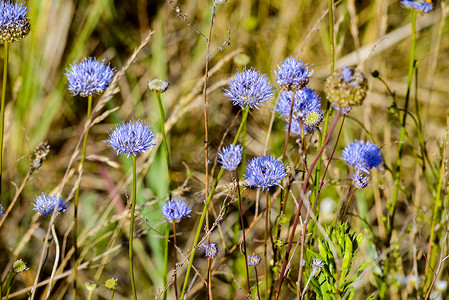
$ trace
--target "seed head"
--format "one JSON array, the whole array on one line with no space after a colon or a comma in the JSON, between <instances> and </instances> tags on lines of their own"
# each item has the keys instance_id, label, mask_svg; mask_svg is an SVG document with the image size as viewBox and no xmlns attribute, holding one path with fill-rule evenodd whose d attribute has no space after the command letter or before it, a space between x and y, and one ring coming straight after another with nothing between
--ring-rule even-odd
<instances>
[{"instance_id":1,"label":"seed head","mask_svg":"<svg viewBox=\"0 0 449 300\"><path fill-rule=\"evenodd\" d=\"M348 109L354 106L361 105L367 94L368 86L368 82L364 74L360 70L354 66L347 67L343 66L335 71L335 72L328 77L325 83L325 89L326 99L332 103L335 108L340 109ZM343 111L343 113L348 112L350 111Z\"/></svg>"},{"instance_id":2,"label":"seed head","mask_svg":"<svg viewBox=\"0 0 449 300\"><path fill-rule=\"evenodd\" d=\"M105 281L104 285L107 289L114 290L116 289L118 279L116 278L111 278Z\"/></svg>"},{"instance_id":3,"label":"seed head","mask_svg":"<svg viewBox=\"0 0 449 300\"><path fill-rule=\"evenodd\" d=\"M96 58L89 57L80 62L74 62L66 71L65 75L68 80L68 90L72 93L72 97L78 94L83 97L93 96L101 93L107 89L113 78L115 68L111 69L109 64L107 65L104 64L105 60L97 61Z\"/></svg>"},{"instance_id":4,"label":"seed head","mask_svg":"<svg viewBox=\"0 0 449 300\"><path fill-rule=\"evenodd\" d=\"M249 163L245 172L244 177L248 182L248 186L253 186L257 188L262 188L262 191L276 185L280 186L279 182L284 178L287 174L285 170L285 165L278 158L277 160L274 156L264 155L253 158Z\"/></svg>"},{"instance_id":5,"label":"seed head","mask_svg":"<svg viewBox=\"0 0 449 300\"><path fill-rule=\"evenodd\" d=\"M182 219L186 217L190 217L191 209L186 200L174 199L170 200L166 203L161 205L161 208L163 216L165 217L168 222L173 223L179 223Z\"/></svg>"},{"instance_id":6,"label":"seed head","mask_svg":"<svg viewBox=\"0 0 449 300\"><path fill-rule=\"evenodd\" d=\"M50 147L46 141L44 142L40 142L36 147L34 151L34 153L30 158L30 168L31 172L37 171L41 166L43 161L44 160L45 160L47 156L50 151Z\"/></svg>"},{"instance_id":7,"label":"seed head","mask_svg":"<svg viewBox=\"0 0 449 300\"><path fill-rule=\"evenodd\" d=\"M57 216L61 212L67 212L67 209L68 203L63 200L62 197L57 198L57 196L53 194L49 195L42 193L42 194L38 196L36 195L35 201L33 204L34 207L33 210L40 213L44 218L48 215L53 213L55 206L57 206L56 213Z\"/></svg>"},{"instance_id":8,"label":"seed head","mask_svg":"<svg viewBox=\"0 0 449 300\"><path fill-rule=\"evenodd\" d=\"M309 83L309 79L313 73L313 70L311 71L308 70L308 64L301 61L301 60L294 57L289 57L282 62L281 65L278 65L278 71L274 72L276 76L276 82L282 90L292 91L296 91L305 87Z\"/></svg>"},{"instance_id":9,"label":"seed head","mask_svg":"<svg viewBox=\"0 0 449 300\"><path fill-rule=\"evenodd\" d=\"M98 286L98 284L91 282L86 282L85 285L86 289L90 292L88 293L92 293Z\"/></svg>"},{"instance_id":10,"label":"seed head","mask_svg":"<svg viewBox=\"0 0 449 300\"><path fill-rule=\"evenodd\" d=\"M27 270L29 270L28 269L25 262L21 259L19 259L14 262L12 267L14 272L17 273L21 273Z\"/></svg>"},{"instance_id":11,"label":"seed head","mask_svg":"<svg viewBox=\"0 0 449 300\"><path fill-rule=\"evenodd\" d=\"M222 164L222 168L231 171L235 170L241 162L242 158L243 149L241 145L236 145L232 144L226 148L224 148L219 151L218 162Z\"/></svg>"},{"instance_id":12,"label":"seed head","mask_svg":"<svg viewBox=\"0 0 449 300\"><path fill-rule=\"evenodd\" d=\"M150 91L153 92L157 93L161 93L165 92L168 88L170 84L166 81L161 79L153 79L147 84Z\"/></svg>"},{"instance_id":13,"label":"seed head","mask_svg":"<svg viewBox=\"0 0 449 300\"><path fill-rule=\"evenodd\" d=\"M238 105L244 110L247 106L251 109L257 108L261 103L270 102L272 98L273 94L271 83L269 81L267 76L259 74L253 67L247 71L245 67L242 72L237 72L234 78L229 80L228 89L224 89L224 95L229 98L229 100L233 101L233 105Z\"/></svg>"},{"instance_id":14,"label":"seed head","mask_svg":"<svg viewBox=\"0 0 449 300\"><path fill-rule=\"evenodd\" d=\"M3 44L7 43L11 44L24 38L30 31L31 27L29 19L26 15L29 10L29 8L25 6L25 3L18 3L12 4L11 1L0 1L0 43Z\"/></svg>"},{"instance_id":15,"label":"seed head","mask_svg":"<svg viewBox=\"0 0 449 300\"><path fill-rule=\"evenodd\" d=\"M156 133L153 127L154 126L150 126L145 122L141 120L136 121L132 120L127 123L123 122L122 124L116 125L114 130L109 134L109 139L105 142L115 150L117 155L124 154L128 157L131 155L137 156L138 153L142 153L150 149L150 147L156 144Z\"/></svg>"}]
</instances>

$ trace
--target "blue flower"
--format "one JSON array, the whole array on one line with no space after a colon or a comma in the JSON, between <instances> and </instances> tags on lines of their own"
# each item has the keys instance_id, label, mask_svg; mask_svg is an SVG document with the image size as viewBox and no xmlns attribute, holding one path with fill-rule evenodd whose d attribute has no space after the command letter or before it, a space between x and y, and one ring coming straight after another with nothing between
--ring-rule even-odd
<instances>
[{"instance_id":1,"label":"blue flower","mask_svg":"<svg viewBox=\"0 0 449 300\"><path fill-rule=\"evenodd\" d=\"M342 159L347 162L350 167L354 167L355 171L362 171L368 174L370 169L374 168L380 168L380 166L383 162L383 158L380 152L380 148L375 144L369 141L367 142L357 140L350 144L343 150L342 155Z\"/></svg>"},{"instance_id":2,"label":"blue flower","mask_svg":"<svg viewBox=\"0 0 449 300\"><path fill-rule=\"evenodd\" d=\"M106 90L113 78L115 68L111 69L109 64L105 66L103 59L100 63L96 58L89 57L78 63L76 62L67 69L65 75L68 80L68 89L72 94L74 96L78 94L83 97L93 96L94 95L99 94Z\"/></svg>"},{"instance_id":3,"label":"blue flower","mask_svg":"<svg viewBox=\"0 0 449 300\"><path fill-rule=\"evenodd\" d=\"M233 101L233 105L238 105L244 110L247 106L251 109L256 108L262 103L269 102L273 96L272 87L266 75L261 75L253 68L247 70L244 68L242 72L237 72L233 80L229 80L228 89L224 89L224 95Z\"/></svg>"},{"instance_id":4,"label":"blue flower","mask_svg":"<svg viewBox=\"0 0 449 300\"><path fill-rule=\"evenodd\" d=\"M433 8L433 4L431 0L401 0L401 5L408 8L417 10L418 11L425 13L430 12Z\"/></svg>"},{"instance_id":5,"label":"blue flower","mask_svg":"<svg viewBox=\"0 0 449 300\"><path fill-rule=\"evenodd\" d=\"M121 125L116 125L114 130L109 135L109 139L105 142L116 151L117 155L124 154L128 157L131 155L137 156L138 152L142 153L148 150L151 146L155 145L156 138L156 134L153 126L150 126L145 122L141 120L136 121L132 120L127 123L123 122Z\"/></svg>"},{"instance_id":6,"label":"blue flower","mask_svg":"<svg viewBox=\"0 0 449 300\"><path fill-rule=\"evenodd\" d=\"M262 258L260 258L255 254L251 255L248 255L248 265L254 267L258 265L260 263L261 259Z\"/></svg>"},{"instance_id":7,"label":"blue flower","mask_svg":"<svg viewBox=\"0 0 449 300\"><path fill-rule=\"evenodd\" d=\"M305 88L295 92L294 95L295 100L293 106L293 110L291 132L296 135L301 135L303 126L306 133L314 131L323 118L323 114L320 108L321 104L321 100L315 90L309 88ZM280 113L284 117L286 124L286 130L288 130L288 126L292 96L293 92L291 91L285 91L280 94L278 103L275 110Z\"/></svg>"},{"instance_id":8,"label":"blue flower","mask_svg":"<svg viewBox=\"0 0 449 300\"><path fill-rule=\"evenodd\" d=\"M276 185L280 186L279 181L287 175L284 164L278 158L277 160L274 156L264 155L253 158L249 163L245 172L244 177L248 182L249 186L254 186L257 188L262 188L262 191Z\"/></svg>"},{"instance_id":9,"label":"blue flower","mask_svg":"<svg viewBox=\"0 0 449 300\"><path fill-rule=\"evenodd\" d=\"M181 221L181 219L185 218L186 217L190 217L191 209L191 208L186 201L178 199L173 199L175 200L169 200L168 202L161 205L162 213L168 222L173 223L177 223Z\"/></svg>"},{"instance_id":10,"label":"blue flower","mask_svg":"<svg viewBox=\"0 0 449 300\"><path fill-rule=\"evenodd\" d=\"M308 84L310 76L313 74L313 70L311 71L308 70L308 64L301 61L301 60L294 57L289 57L282 62L280 66L278 64L278 71L274 72L277 78L276 81L281 88L285 90L298 90L304 88Z\"/></svg>"},{"instance_id":11,"label":"blue flower","mask_svg":"<svg viewBox=\"0 0 449 300\"><path fill-rule=\"evenodd\" d=\"M23 3L18 4L17 1L14 5L9 1L0 1L0 43L12 43L19 40L23 39L29 32L31 28L30 24L29 19L26 15L29 10L29 8Z\"/></svg>"},{"instance_id":12,"label":"blue flower","mask_svg":"<svg viewBox=\"0 0 449 300\"><path fill-rule=\"evenodd\" d=\"M218 253L217 246L216 248L216 243L212 243L207 245L203 244L203 248L205 248L205 256L212 259L215 258Z\"/></svg>"},{"instance_id":13,"label":"blue flower","mask_svg":"<svg viewBox=\"0 0 449 300\"><path fill-rule=\"evenodd\" d=\"M360 189L365 188L368 184L368 178L364 174L359 171L359 172L351 174L351 178L356 187Z\"/></svg>"},{"instance_id":14,"label":"blue flower","mask_svg":"<svg viewBox=\"0 0 449 300\"><path fill-rule=\"evenodd\" d=\"M48 215L53 213L55 206L57 206L56 215L59 215L60 212L67 212L67 209L68 203L63 200L61 196L58 199L57 196L53 194L49 195L42 193L42 194L38 196L36 195L35 201L33 204L34 207L33 210L40 213L44 218Z\"/></svg>"},{"instance_id":15,"label":"blue flower","mask_svg":"<svg viewBox=\"0 0 449 300\"><path fill-rule=\"evenodd\" d=\"M5 211L3 205L4 204L0 204L0 221L1 219L5 214Z\"/></svg>"},{"instance_id":16,"label":"blue flower","mask_svg":"<svg viewBox=\"0 0 449 300\"><path fill-rule=\"evenodd\" d=\"M226 148L224 148L219 151L218 162L222 164L222 168L231 171L235 170L241 162L242 158L243 149L241 145L236 145L232 144Z\"/></svg>"}]
</instances>

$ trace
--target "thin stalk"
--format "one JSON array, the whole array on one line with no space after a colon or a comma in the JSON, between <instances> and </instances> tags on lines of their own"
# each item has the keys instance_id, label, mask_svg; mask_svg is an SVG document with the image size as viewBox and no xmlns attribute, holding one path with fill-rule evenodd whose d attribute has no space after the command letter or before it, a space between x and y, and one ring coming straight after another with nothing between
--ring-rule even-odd
<instances>
[{"instance_id":1,"label":"thin stalk","mask_svg":"<svg viewBox=\"0 0 449 300\"><path fill-rule=\"evenodd\" d=\"M390 243L391 236L394 225L394 218L398 196L399 188L400 173L400 169L402 164L402 160L406 127L406 120L408 113L408 107L409 101L415 61L416 32L416 21L417 13L414 9L412 12L411 29L412 29L411 42L411 49L409 65L408 75L406 97L405 95L404 113L401 125L399 142L397 163L392 201L389 210L389 220L387 230L387 247Z\"/></svg>"},{"instance_id":2,"label":"thin stalk","mask_svg":"<svg viewBox=\"0 0 449 300\"><path fill-rule=\"evenodd\" d=\"M300 300L301 292L301 284L303 265L304 250L305 242L305 234L307 223L305 224L303 224L302 233L300 238L301 242L301 249L300 258L298 275L297 286L297 300Z\"/></svg>"},{"instance_id":3,"label":"thin stalk","mask_svg":"<svg viewBox=\"0 0 449 300\"><path fill-rule=\"evenodd\" d=\"M349 190L350 194L347 201L345 208L345 209L341 218L341 222L343 223L343 221L347 212L347 210L349 206L350 201L355 192L358 188L357 187L353 190L351 192L351 187L350 185Z\"/></svg>"},{"instance_id":4,"label":"thin stalk","mask_svg":"<svg viewBox=\"0 0 449 300\"><path fill-rule=\"evenodd\" d=\"M1 184L2 178L2 172L3 152L3 148L4 130L5 108L6 89L7 79L7 70L9 54L9 45L8 43L4 43L4 53L5 57L4 61L3 80L2 90L1 107L0 133L0 196L2 193L2 188Z\"/></svg>"},{"instance_id":5,"label":"thin stalk","mask_svg":"<svg viewBox=\"0 0 449 300\"><path fill-rule=\"evenodd\" d=\"M113 300L114 298L115 290L116 289L112 290L112 292L110 300Z\"/></svg>"},{"instance_id":6,"label":"thin stalk","mask_svg":"<svg viewBox=\"0 0 449 300\"><path fill-rule=\"evenodd\" d=\"M332 74L334 72L335 64L335 50L334 52L335 44L334 38L333 13L333 0L328 0L329 18L329 32L330 46L331 64L331 68L330 70Z\"/></svg>"},{"instance_id":7,"label":"thin stalk","mask_svg":"<svg viewBox=\"0 0 449 300\"><path fill-rule=\"evenodd\" d=\"M257 268L258 267L254 266L256 278L256 284L257 290L258 300L261 300L259 288L259 282L258 277Z\"/></svg>"},{"instance_id":8,"label":"thin stalk","mask_svg":"<svg viewBox=\"0 0 449 300\"><path fill-rule=\"evenodd\" d=\"M12 201L8 207L4 215L0 220L0 229L10 212L14 206L25 185L29 179L32 173L31 167L25 177L15 195Z\"/></svg>"},{"instance_id":9,"label":"thin stalk","mask_svg":"<svg viewBox=\"0 0 449 300\"><path fill-rule=\"evenodd\" d=\"M135 300L137 299L136 292L134 277L133 270L133 244L134 222L134 216L136 200L136 190L137 192L136 183L137 182L136 175L136 158L133 154L132 156L133 172L133 189L131 207L130 225L129 234L129 254L130 276L131 284L132 288L133 298Z\"/></svg>"},{"instance_id":10,"label":"thin stalk","mask_svg":"<svg viewBox=\"0 0 449 300\"><path fill-rule=\"evenodd\" d=\"M288 145L289 135L290 135L291 127L293 113L293 109L295 98L294 100L295 95L295 91L293 89L292 92L292 97L290 107L290 111L288 124L288 128L286 133L284 147L282 157L282 161L284 162L287 149Z\"/></svg>"},{"instance_id":11,"label":"thin stalk","mask_svg":"<svg viewBox=\"0 0 449 300\"><path fill-rule=\"evenodd\" d=\"M304 182L303 190L300 196L300 200L292 229L290 234L289 241L287 249L284 260L283 266L281 271L275 296L275 300L279 299L280 291L283 282L285 270L286 270L288 260L293 241L295 231L298 223L302 204L303 202L303 198L307 190L309 180L312 173L324 150L330 139L330 137L335 128L342 113L341 109L339 109L335 118L331 126L324 142L320 150L315 159L311 165Z\"/></svg>"},{"instance_id":12,"label":"thin stalk","mask_svg":"<svg viewBox=\"0 0 449 300\"><path fill-rule=\"evenodd\" d=\"M198 241L209 204L216 188L223 174L224 170L225 169L221 168L212 186L207 198L202 212L193 243L192 250L190 256L189 263L187 268L180 299L183 300L185 295L189 276L193 261ZM232 144L236 144L241 133L243 129L244 123L246 122L249 112L249 108L246 108L244 112L242 117L242 121Z\"/></svg>"},{"instance_id":13,"label":"thin stalk","mask_svg":"<svg viewBox=\"0 0 449 300\"><path fill-rule=\"evenodd\" d=\"M74 270L73 293L73 299L76 300L77 298L77 289L78 267L78 247L77 243L78 217L78 212L79 198L81 182L80 182L76 190L74 202L74 223L73 227L74 243ZM82 176L84 165L87 143L89 128L87 128L84 135L82 152L81 156L79 172L81 173L80 176ZM92 106L92 94L88 98L88 102L87 119L85 120L89 120L91 114Z\"/></svg>"},{"instance_id":14,"label":"thin stalk","mask_svg":"<svg viewBox=\"0 0 449 300\"><path fill-rule=\"evenodd\" d=\"M248 264L247 251L245 227L243 218L242 201L242 196L240 190L239 181L239 177L238 168L236 168L235 171L237 187L238 199L241 225L243 236L243 248L245 260L245 264L247 277L248 293L251 294L251 290L249 272Z\"/></svg>"},{"instance_id":15,"label":"thin stalk","mask_svg":"<svg viewBox=\"0 0 449 300\"><path fill-rule=\"evenodd\" d=\"M177 279L176 269L177 265L177 257L176 240L176 222L173 222L173 231L174 239L174 267L175 273L173 274L174 276L174 284L175 294L176 300L178 299Z\"/></svg>"},{"instance_id":16,"label":"thin stalk","mask_svg":"<svg viewBox=\"0 0 449 300\"><path fill-rule=\"evenodd\" d=\"M164 255L164 263L163 282L164 286L167 286L167 282L168 264L168 253L169 239L169 235L170 227L169 223L166 223L165 233L165 237L164 250L165 248ZM167 299L168 289L165 289L164 293L163 298L165 300Z\"/></svg>"},{"instance_id":17,"label":"thin stalk","mask_svg":"<svg viewBox=\"0 0 449 300\"><path fill-rule=\"evenodd\" d=\"M267 244L268 236L268 232L269 212L269 208L270 204L269 197L269 192L267 188L266 193L266 215L265 222L264 243L264 262L265 282L265 299L268 299L268 293L269 286L268 284L269 282L268 277L269 279L268 272L268 246L267 248L268 242Z\"/></svg>"},{"instance_id":18,"label":"thin stalk","mask_svg":"<svg viewBox=\"0 0 449 300\"><path fill-rule=\"evenodd\" d=\"M17 274L18 273L11 272L10 277L9 284L7 286L7 292L5 298L7 300L9 299L9 296L11 288L12 281L13 281Z\"/></svg>"},{"instance_id":19,"label":"thin stalk","mask_svg":"<svg viewBox=\"0 0 449 300\"><path fill-rule=\"evenodd\" d=\"M48 287L47 292L46 299L49 299L51 291L54 278L57 270L59 259L60 254L59 243L55 229L54 223L53 225L52 223L51 229L53 237L53 241L55 242L55 259Z\"/></svg>"}]
</instances>

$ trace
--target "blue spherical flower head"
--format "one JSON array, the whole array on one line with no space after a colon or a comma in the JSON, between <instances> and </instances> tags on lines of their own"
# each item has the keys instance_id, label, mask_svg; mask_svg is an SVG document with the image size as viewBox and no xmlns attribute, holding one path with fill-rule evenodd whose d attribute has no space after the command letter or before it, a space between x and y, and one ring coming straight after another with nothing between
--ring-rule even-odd
<instances>
[{"instance_id":1,"label":"blue spherical flower head","mask_svg":"<svg viewBox=\"0 0 449 300\"><path fill-rule=\"evenodd\" d=\"M116 151L117 155L124 154L128 157L131 155L137 156L138 153L142 153L150 149L151 146L155 145L156 139L156 133L153 127L154 126L150 126L145 122L141 120L136 121L132 120L127 123L123 122L122 124L116 126L114 130L109 135L109 139L105 142Z\"/></svg>"},{"instance_id":2,"label":"blue spherical flower head","mask_svg":"<svg viewBox=\"0 0 449 300\"><path fill-rule=\"evenodd\" d=\"M261 259L255 254L251 255L248 255L248 265L252 267L254 267L258 265L261 261Z\"/></svg>"},{"instance_id":3,"label":"blue spherical flower head","mask_svg":"<svg viewBox=\"0 0 449 300\"><path fill-rule=\"evenodd\" d=\"M161 205L161 208L163 216L165 217L168 222L173 223L179 223L182 219L186 217L190 217L191 209L191 208L186 201L178 199L172 199L174 200L169 200L168 202Z\"/></svg>"},{"instance_id":4,"label":"blue spherical flower head","mask_svg":"<svg viewBox=\"0 0 449 300\"><path fill-rule=\"evenodd\" d=\"M277 83L283 90L294 91L304 88L308 83L310 78L313 73L313 70L311 71L308 70L308 64L301 61L301 60L294 57L289 57L282 62L281 65L278 65L278 71L274 72L277 78L276 81Z\"/></svg>"},{"instance_id":5,"label":"blue spherical flower head","mask_svg":"<svg viewBox=\"0 0 449 300\"><path fill-rule=\"evenodd\" d=\"M9 1L0 1L0 43L4 44L7 43L12 43L20 40L24 38L30 31L31 27L29 19L26 15L29 9L24 3L17 3L13 4Z\"/></svg>"},{"instance_id":6,"label":"blue spherical flower head","mask_svg":"<svg viewBox=\"0 0 449 300\"><path fill-rule=\"evenodd\" d=\"M218 250L216 246L216 243L211 243L207 245L203 244L203 248L205 249L205 256L212 259L215 258L218 253Z\"/></svg>"},{"instance_id":7,"label":"blue spherical flower head","mask_svg":"<svg viewBox=\"0 0 449 300\"><path fill-rule=\"evenodd\" d=\"M246 109L248 107L251 109L257 108L261 103L270 102L273 96L272 86L266 75L261 75L253 68L247 70L244 68L242 72L237 72L233 80L229 79L228 89L224 89L224 95L233 101L233 105L239 105L242 109Z\"/></svg>"},{"instance_id":8,"label":"blue spherical flower head","mask_svg":"<svg viewBox=\"0 0 449 300\"><path fill-rule=\"evenodd\" d=\"M222 166L222 168L231 171L235 170L241 162L242 158L243 149L241 145L236 145L232 144L226 148L221 149L219 152L218 161Z\"/></svg>"},{"instance_id":9,"label":"blue spherical flower head","mask_svg":"<svg viewBox=\"0 0 449 300\"><path fill-rule=\"evenodd\" d=\"M246 171L244 175L244 179L248 180L248 184L257 188L262 188L262 191L276 185L280 186L279 182L284 178L287 174L285 170L285 165L278 158L277 160L274 156L264 155L253 158L249 163Z\"/></svg>"},{"instance_id":10,"label":"blue spherical flower head","mask_svg":"<svg viewBox=\"0 0 449 300\"><path fill-rule=\"evenodd\" d=\"M53 213L54 208L57 206L56 215L59 215L60 212L67 212L67 209L68 203L63 200L61 196L59 198L55 195L54 194L48 195L44 193L43 192L40 196L36 195L35 201L33 204L34 207L33 210L40 213L44 218L48 215Z\"/></svg>"},{"instance_id":11,"label":"blue spherical flower head","mask_svg":"<svg viewBox=\"0 0 449 300\"><path fill-rule=\"evenodd\" d=\"M355 140L357 141L350 144L343 150L342 155L342 159L347 162L349 166L354 168L357 171L362 171L369 174L369 170L373 168L379 168L383 162L383 158L380 152L380 148L375 144L369 141L368 142Z\"/></svg>"},{"instance_id":12,"label":"blue spherical flower head","mask_svg":"<svg viewBox=\"0 0 449 300\"><path fill-rule=\"evenodd\" d=\"M431 11L433 8L433 4L431 0L401 0L401 5L407 8L413 9L423 13L427 13Z\"/></svg>"},{"instance_id":13,"label":"blue spherical flower head","mask_svg":"<svg viewBox=\"0 0 449 300\"><path fill-rule=\"evenodd\" d=\"M5 211L3 205L4 204L0 204L0 221L5 214Z\"/></svg>"},{"instance_id":14,"label":"blue spherical flower head","mask_svg":"<svg viewBox=\"0 0 449 300\"><path fill-rule=\"evenodd\" d=\"M96 58L89 57L78 63L76 62L67 69L65 75L68 80L68 89L72 94L74 96L78 94L83 97L93 96L101 93L107 89L111 81L112 81L115 69L111 69L109 64L105 66L103 59L100 63Z\"/></svg>"}]
</instances>

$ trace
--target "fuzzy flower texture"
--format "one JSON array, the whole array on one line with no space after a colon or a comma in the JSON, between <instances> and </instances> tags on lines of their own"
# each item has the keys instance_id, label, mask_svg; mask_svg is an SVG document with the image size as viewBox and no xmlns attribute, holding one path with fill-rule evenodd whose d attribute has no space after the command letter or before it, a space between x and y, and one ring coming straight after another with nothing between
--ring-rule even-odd
<instances>
[{"instance_id":1,"label":"fuzzy flower texture","mask_svg":"<svg viewBox=\"0 0 449 300\"><path fill-rule=\"evenodd\" d=\"M239 105L242 109L246 109L248 107L251 109L257 108L261 103L270 102L273 95L272 87L266 75L259 74L255 69L252 68L248 70L244 69L236 74L233 80L229 79L228 89L224 89L224 95L229 98L229 100L233 101L233 105Z\"/></svg>"},{"instance_id":2,"label":"fuzzy flower texture","mask_svg":"<svg viewBox=\"0 0 449 300\"><path fill-rule=\"evenodd\" d=\"M301 60L294 57L289 57L282 62L281 65L278 65L278 71L275 71L276 79L277 84L284 90L291 91L296 91L305 87L309 82L309 78L312 76L313 72L308 70L308 64L301 61Z\"/></svg>"},{"instance_id":3,"label":"fuzzy flower texture","mask_svg":"<svg viewBox=\"0 0 449 300\"><path fill-rule=\"evenodd\" d=\"M132 120L127 123L123 122L122 124L116 126L114 130L109 135L109 139L105 142L115 150L117 155L124 154L128 157L131 155L137 156L138 153L142 153L150 149L151 146L155 145L156 138L156 134L153 126L150 126L145 122L141 120L136 121Z\"/></svg>"},{"instance_id":4,"label":"fuzzy flower texture","mask_svg":"<svg viewBox=\"0 0 449 300\"><path fill-rule=\"evenodd\" d=\"M74 96L78 94L83 97L93 96L101 93L107 89L111 81L112 81L115 69L111 69L109 64L105 66L103 59L100 63L96 58L89 57L78 63L76 62L67 69L65 75L68 80L68 89L72 94Z\"/></svg>"},{"instance_id":5,"label":"fuzzy flower texture","mask_svg":"<svg viewBox=\"0 0 449 300\"><path fill-rule=\"evenodd\" d=\"M290 114L291 100L294 92L294 99L292 116L291 133L300 136L304 128L304 134L315 131L318 126L323 119L323 113L320 108L321 106L321 99L315 90L309 88L305 88L296 92L288 91L281 92L278 103L276 107L276 112L280 113L284 119L286 124L286 131Z\"/></svg>"},{"instance_id":6,"label":"fuzzy flower texture","mask_svg":"<svg viewBox=\"0 0 449 300\"><path fill-rule=\"evenodd\" d=\"M40 196L36 195L35 201L33 205L34 206L33 210L40 213L44 218L48 215L53 213L54 208L57 206L56 215L59 215L60 212L67 212L67 209L68 203L63 200L62 197L57 198L57 196L53 194L49 195L42 193Z\"/></svg>"},{"instance_id":7,"label":"fuzzy flower texture","mask_svg":"<svg viewBox=\"0 0 449 300\"><path fill-rule=\"evenodd\" d=\"M161 205L161 207L162 213L166 220L171 223L179 223L182 219L186 217L190 217L191 209L191 208L186 201L178 199L174 199L176 200L170 200L166 203Z\"/></svg>"},{"instance_id":8,"label":"fuzzy flower texture","mask_svg":"<svg viewBox=\"0 0 449 300\"><path fill-rule=\"evenodd\" d=\"M381 165L383 162L383 158L380 152L380 148L375 144L371 142L366 142L357 140L350 144L343 150L342 155L342 159L347 162L350 167L354 168L354 172L351 174L351 178L358 188L363 188L367 186L368 177L364 174L369 174L370 169L374 168L381 169Z\"/></svg>"},{"instance_id":9,"label":"fuzzy flower texture","mask_svg":"<svg viewBox=\"0 0 449 300\"><path fill-rule=\"evenodd\" d=\"M31 27L29 19L26 15L29 10L30 9L23 4L25 3L20 3L13 4L9 1L0 1L0 43L4 44L7 43L11 44L24 38L30 31Z\"/></svg>"},{"instance_id":10,"label":"fuzzy flower texture","mask_svg":"<svg viewBox=\"0 0 449 300\"><path fill-rule=\"evenodd\" d=\"M414 9L418 11L423 13L427 13L431 11L433 8L433 4L431 0L401 0L401 5L407 8Z\"/></svg>"},{"instance_id":11,"label":"fuzzy flower texture","mask_svg":"<svg viewBox=\"0 0 449 300\"><path fill-rule=\"evenodd\" d=\"M237 145L231 144L231 145L227 147L220 150L219 152L218 161L222 166L222 168L231 171L235 170L241 162L242 158L243 149L241 145Z\"/></svg>"},{"instance_id":12,"label":"fuzzy flower texture","mask_svg":"<svg viewBox=\"0 0 449 300\"><path fill-rule=\"evenodd\" d=\"M287 175L284 164L278 158L277 160L274 156L266 155L256 157L249 162L247 169L244 175L244 179L248 180L248 184L257 188L262 188L262 191L276 185L280 186L279 182Z\"/></svg>"}]
</instances>

